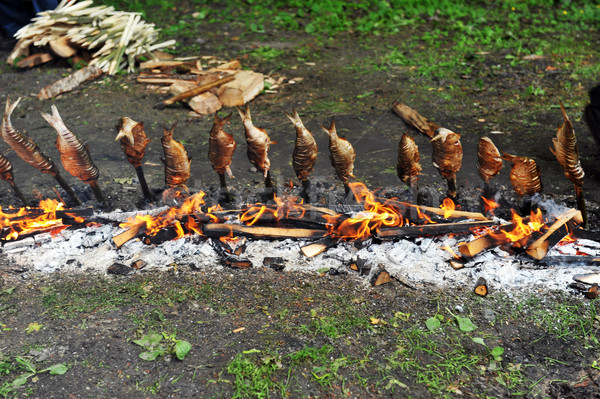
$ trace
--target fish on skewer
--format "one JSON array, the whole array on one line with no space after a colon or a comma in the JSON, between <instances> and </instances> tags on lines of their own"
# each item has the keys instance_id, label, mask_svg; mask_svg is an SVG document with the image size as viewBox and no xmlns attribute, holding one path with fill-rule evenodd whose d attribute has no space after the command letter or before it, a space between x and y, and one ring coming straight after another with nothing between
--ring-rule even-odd
<instances>
[{"instance_id":1,"label":"fish on skewer","mask_svg":"<svg viewBox=\"0 0 600 399\"><path fill-rule=\"evenodd\" d=\"M438 128L434 136L430 141L432 145L433 149L432 157L433 165L437 168L439 173L447 180L448 188L448 196L452 199L456 199L457 195L456 174L461 168L463 155L462 146L460 140L460 135L446 128Z\"/></svg>"},{"instance_id":2,"label":"fish on skewer","mask_svg":"<svg viewBox=\"0 0 600 399\"><path fill-rule=\"evenodd\" d=\"M296 130L296 137L295 146L292 157L292 161L293 167L297 176L302 183L303 187L303 196L305 200L309 201L308 192L310 185L309 176L313 169L317 156L317 145L312 134L304 125L295 109L293 109L291 114L285 111L285 114L294 125Z\"/></svg>"},{"instance_id":3,"label":"fish on skewer","mask_svg":"<svg viewBox=\"0 0 600 399\"><path fill-rule=\"evenodd\" d=\"M8 97L2 122L1 133L3 139L15 152L23 160L41 172L52 175L68 194L75 204L81 205L81 201L72 189L60 174L57 166L49 157L45 155L33 140L29 137L17 131L13 126L10 117L22 98L18 98L12 105Z\"/></svg>"},{"instance_id":4,"label":"fish on skewer","mask_svg":"<svg viewBox=\"0 0 600 399\"><path fill-rule=\"evenodd\" d=\"M22 201L25 206L29 206L27 201L23 195L14 182L14 178L12 165L8 158L7 158L2 154L0 154L0 179L7 181L11 186L11 187L17 196Z\"/></svg>"},{"instance_id":5,"label":"fish on skewer","mask_svg":"<svg viewBox=\"0 0 600 399\"><path fill-rule=\"evenodd\" d=\"M245 129L245 135L247 146L247 156L249 160L257 169L258 171L263 172L265 187L269 188L273 188L270 172L270 161L268 157L268 151L271 144L271 141L268 135L264 129L256 127L253 123L249 106L246 104L244 108L238 107L238 111Z\"/></svg>"},{"instance_id":6,"label":"fish on skewer","mask_svg":"<svg viewBox=\"0 0 600 399\"><path fill-rule=\"evenodd\" d=\"M517 156L505 153L502 153L502 159L513 163L510 173L510 179L514 189L518 196L522 197L526 195L530 196L541 192L543 188L540 169L534 159L523 156Z\"/></svg>"},{"instance_id":7,"label":"fish on skewer","mask_svg":"<svg viewBox=\"0 0 600 399\"><path fill-rule=\"evenodd\" d=\"M116 141L120 140L120 145L122 150L125 154L128 162L134 166L145 198L149 202L153 200L145 178L142 167L142 160L145 154L146 147L150 140L147 137L143 126L143 122L137 122L127 117L122 117L115 128L117 131Z\"/></svg>"},{"instance_id":8,"label":"fish on skewer","mask_svg":"<svg viewBox=\"0 0 600 399\"><path fill-rule=\"evenodd\" d=\"M330 160L338 178L341 180L344 186L346 195L348 195L351 191L349 185L348 185L350 177L355 178L353 172L356 155L354 148L346 139L339 137L336 130L334 118L332 118L329 128L321 124L322 129L329 135L329 142Z\"/></svg>"},{"instance_id":9,"label":"fish on skewer","mask_svg":"<svg viewBox=\"0 0 600 399\"><path fill-rule=\"evenodd\" d=\"M97 199L106 208L108 208L108 204L98 184L99 171L95 164L92 162L88 146L83 143L65 124L58 111L56 105L51 105L52 114L41 113L42 117L55 129L57 133L56 146L60 154L62 164L66 171L83 182L90 185Z\"/></svg>"},{"instance_id":10,"label":"fish on skewer","mask_svg":"<svg viewBox=\"0 0 600 399\"><path fill-rule=\"evenodd\" d=\"M228 191L225 176L226 172L230 178L234 178L233 174L230 168L233 154L236 148L236 144L234 136L224 131L224 125L230 121L232 113L221 119L216 112L214 122L210 132L208 157L214 171L218 174L220 182L220 186L224 193L226 201L230 202L234 199Z\"/></svg>"},{"instance_id":11,"label":"fish on skewer","mask_svg":"<svg viewBox=\"0 0 600 399\"><path fill-rule=\"evenodd\" d=\"M400 180L410 186L412 200L418 202L418 176L422 170L420 163L420 156L418 148L412 136L407 132L403 134L403 135L398 145L398 156L396 168L397 174Z\"/></svg>"},{"instance_id":12,"label":"fish on skewer","mask_svg":"<svg viewBox=\"0 0 600 399\"><path fill-rule=\"evenodd\" d=\"M430 121L426 118L421 115L415 110L411 108L405 104L398 102L394 102L392 108L393 112L400 117L410 126L431 139L435 136L436 131L440 126Z\"/></svg>"},{"instance_id":13,"label":"fish on skewer","mask_svg":"<svg viewBox=\"0 0 600 399\"><path fill-rule=\"evenodd\" d=\"M176 122L169 128L163 128L164 133L161 139L162 146L163 148L164 158L161 158L165 168L165 180L167 188L181 188L187 192L188 190L186 185L190 175L191 158L189 158L183 145L178 141L173 139L173 135L177 122Z\"/></svg>"},{"instance_id":14,"label":"fish on skewer","mask_svg":"<svg viewBox=\"0 0 600 399\"><path fill-rule=\"evenodd\" d=\"M499 173L503 165L502 159L499 151L492 141L489 137L480 137L478 144L478 156L477 167L479 175L484 182L483 198L489 199L493 197L494 195L489 183L491 179Z\"/></svg>"},{"instance_id":15,"label":"fish on skewer","mask_svg":"<svg viewBox=\"0 0 600 399\"><path fill-rule=\"evenodd\" d=\"M566 113L564 106L560 103L561 110L564 122L557 128L556 138L552 139L554 148L549 148L555 156L562 167L566 177L573 183L577 199L578 209L582 212L583 224L583 228L587 229L587 214L583 192L583 179L585 174L581 166L578 153L577 141L572 124Z\"/></svg>"}]
</instances>

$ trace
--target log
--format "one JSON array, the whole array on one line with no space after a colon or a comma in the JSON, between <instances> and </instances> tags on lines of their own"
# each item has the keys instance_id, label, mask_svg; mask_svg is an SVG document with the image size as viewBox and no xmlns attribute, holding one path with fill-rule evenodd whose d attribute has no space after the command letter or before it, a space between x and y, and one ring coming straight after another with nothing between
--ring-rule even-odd
<instances>
[{"instance_id":1,"label":"log","mask_svg":"<svg viewBox=\"0 0 600 399\"><path fill-rule=\"evenodd\" d=\"M188 102L188 106L197 113L203 115L212 114L221 109L223 105L219 98L211 92L205 92L198 95L192 97Z\"/></svg>"},{"instance_id":2,"label":"log","mask_svg":"<svg viewBox=\"0 0 600 399\"><path fill-rule=\"evenodd\" d=\"M488 293L488 287L485 278L481 277L480 276L476 282L474 289L474 293L480 296L485 297Z\"/></svg>"},{"instance_id":3,"label":"log","mask_svg":"<svg viewBox=\"0 0 600 399\"><path fill-rule=\"evenodd\" d=\"M226 84L228 82L232 82L237 74L235 75L230 75L222 78L216 81L208 83L167 99L155 104L154 108L159 109L163 109L167 106L179 101L192 97L216 87Z\"/></svg>"},{"instance_id":4,"label":"log","mask_svg":"<svg viewBox=\"0 0 600 399\"><path fill-rule=\"evenodd\" d=\"M217 95L224 106L232 107L235 106L240 106L250 101L260 93L264 87L264 78L263 74L251 71L240 71L235 74L235 79L219 88Z\"/></svg>"},{"instance_id":5,"label":"log","mask_svg":"<svg viewBox=\"0 0 600 399\"><path fill-rule=\"evenodd\" d=\"M516 227L516 223L513 222L499 226L497 232L494 232L483 235L467 243L461 243L458 247L460 253L464 256L469 257L473 257L486 249L510 242L510 240L499 231L511 232ZM528 216L522 219L522 223L528 223L530 219Z\"/></svg>"},{"instance_id":6,"label":"log","mask_svg":"<svg viewBox=\"0 0 600 399\"><path fill-rule=\"evenodd\" d=\"M37 97L38 99L43 100L49 99L61 94L72 90L85 81L92 80L102 75L103 71L99 68L93 65L90 65L77 71L66 77L59 80L52 84L41 89Z\"/></svg>"},{"instance_id":7,"label":"log","mask_svg":"<svg viewBox=\"0 0 600 399\"><path fill-rule=\"evenodd\" d=\"M445 217L447 211L443 209L434 207L422 206L390 199L378 198L376 200L387 205L389 205L397 209L398 213L412 221L417 221L413 219L417 216L417 210L420 210L424 214L440 216ZM479 220L485 221L489 219L481 213L477 212L471 212L456 210L450 212L446 219L457 218L461 218Z\"/></svg>"},{"instance_id":8,"label":"log","mask_svg":"<svg viewBox=\"0 0 600 399\"><path fill-rule=\"evenodd\" d=\"M409 125L417 130L421 133L430 138L430 139L434 137L435 131L440 127L429 120L418 113L418 112L404 104L396 101L393 104L392 108L393 112L404 120Z\"/></svg>"},{"instance_id":9,"label":"log","mask_svg":"<svg viewBox=\"0 0 600 399\"><path fill-rule=\"evenodd\" d=\"M18 40L6 61L8 64L12 66L16 60L22 57L26 57L30 55L30 45L33 40L31 39L22 38Z\"/></svg>"},{"instance_id":10,"label":"log","mask_svg":"<svg viewBox=\"0 0 600 399\"><path fill-rule=\"evenodd\" d=\"M337 241L329 237L324 237L324 238L313 243L301 247L301 251L304 256L309 257L313 257L319 254L324 252L336 244Z\"/></svg>"},{"instance_id":11,"label":"log","mask_svg":"<svg viewBox=\"0 0 600 399\"><path fill-rule=\"evenodd\" d=\"M251 226L246 226L230 224L217 223L209 224L203 226L203 231L206 236L210 237L243 236L255 238L272 239L299 238L312 239L321 238L326 235L326 231L318 229L287 228L277 227Z\"/></svg>"},{"instance_id":12,"label":"log","mask_svg":"<svg viewBox=\"0 0 600 399\"><path fill-rule=\"evenodd\" d=\"M554 233L558 231L564 238L564 233L558 230L571 220L579 224L583 222L581 211L573 209L570 209L558 217L554 223L550 226L546 232L526 249L526 253L534 259L542 259L546 254L550 246L549 239L552 235Z\"/></svg>"},{"instance_id":13,"label":"log","mask_svg":"<svg viewBox=\"0 0 600 399\"><path fill-rule=\"evenodd\" d=\"M146 75L141 73L136 79L137 83L156 84L166 84L170 85L174 83L183 81L186 82L191 82L195 83L197 76L195 75L187 75L165 74L150 74Z\"/></svg>"},{"instance_id":14,"label":"log","mask_svg":"<svg viewBox=\"0 0 600 399\"><path fill-rule=\"evenodd\" d=\"M195 61L191 61L189 60L185 61L181 60L169 60L160 59L156 60L151 60L142 62L138 65L140 69L153 69L172 68L187 65L185 66L195 67Z\"/></svg>"},{"instance_id":15,"label":"log","mask_svg":"<svg viewBox=\"0 0 600 399\"><path fill-rule=\"evenodd\" d=\"M372 286L379 286L390 282L391 281L391 277L389 273L384 269L380 267L378 270L376 270L372 277L371 276L370 282Z\"/></svg>"},{"instance_id":16,"label":"log","mask_svg":"<svg viewBox=\"0 0 600 399\"><path fill-rule=\"evenodd\" d=\"M70 40L66 36L62 36L48 43L51 50L57 55L63 58L67 58L71 57L77 53L78 49L70 43Z\"/></svg>"},{"instance_id":17,"label":"log","mask_svg":"<svg viewBox=\"0 0 600 399\"><path fill-rule=\"evenodd\" d=\"M50 61L54 58L51 53L37 53L29 56L21 60L16 63L17 67L22 68L29 68L46 63Z\"/></svg>"},{"instance_id":18,"label":"log","mask_svg":"<svg viewBox=\"0 0 600 399\"><path fill-rule=\"evenodd\" d=\"M465 233L470 232L470 229L491 226L496 222L489 220L484 221L469 222L457 223L438 223L422 225L396 227L388 228L381 228L376 231L376 236L381 239L392 239L402 237L411 237L423 235L438 235L450 233Z\"/></svg>"},{"instance_id":19,"label":"log","mask_svg":"<svg viewBox=\"0 0 600 399\"><path fill-rule=\"evenodd\" d=\"M145 230L145 224L140 224L140 225L132 227L113 237L113 241L117 248L119 248L127 242L132 239L142 234Z\"/></svg>"}]
</instances>

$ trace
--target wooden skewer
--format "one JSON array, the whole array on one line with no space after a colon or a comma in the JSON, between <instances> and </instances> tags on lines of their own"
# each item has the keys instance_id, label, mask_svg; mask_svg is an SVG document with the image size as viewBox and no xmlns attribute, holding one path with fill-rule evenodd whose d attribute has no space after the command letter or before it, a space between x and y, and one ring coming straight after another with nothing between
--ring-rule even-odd
<instances>
[{"instance_id":1,"label":"wooden skewer","mask_svg":"<svg viewBox=\"0 0 600 399\"><path fill-rule=\"evenodd\" d=\"M231 74L216 81L208 83L204 85L189 90L165 100L161 101L154 105L154 109L163 109L167 106L190 97L197 95L224 84L230 82L235 79L235 74Z\"/></svg>"}]
</instances>

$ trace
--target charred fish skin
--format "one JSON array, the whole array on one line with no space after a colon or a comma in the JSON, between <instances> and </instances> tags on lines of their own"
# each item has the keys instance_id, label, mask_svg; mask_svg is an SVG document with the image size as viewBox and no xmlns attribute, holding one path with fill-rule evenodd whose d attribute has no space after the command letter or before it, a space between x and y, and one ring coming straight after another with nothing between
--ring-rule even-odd
<instances>
[{"instance_id":1,"label":"charred fish skin","mask_svg":"<svg viewBox=\"0 0 600 399\"><path fill-rule=\"evenodd\" d=\"M152 140L148 139L144 130L143 122L137 122L128 117L122 117L115 128L118 133L114 141L120 141L120 145L122 150L125 154L128 161L130 163L136 168L141 166L147 144Z\"/></svg>"},{"instance_id":2,"label":"charred fish skin","mask_svg":"<svg viewBox=\"0 0 600 399\"><path fill-rule=\"evenodd\" d=\"M164 154L164 158L162 158L165 168L165 181L168 188L181 188L187 191L187 186L186 185L190 175L190 170L191 160L188 156L184 147L180 142L173 139L173 135L177 122L176 122L169 128L163 128L164 133L161 139Z\"/></svg>"},{"instance_id":3,"label":"charred fish skin","mask_svg":"<svg viewBox=\"0 0 600 399\"><path fill-rule=\"evenodd\" d=\"M99 170L93 163L91 159L88 147L76 136L68 129L60 115L55 105L51 105L52 115L43 113L41 115L57 132L56 146L59 151L63 167L73 176L88 184L97 181L99 174Z\"/></svg>"},{"instance_id":4,"label":"charred fish skin","mask_svg":"<svg viewBox=\"0 0 600 399\"><path fill-rule=\"evenodd\" d=\"M503 153L502 158L513 163L510 173L510 179L514 189L517 194L520 198L526 195L531 195L542 192L543 188L540 169L536 162L532 158L521 156L517 156L505 153Z\"/></svg>"},{"instance_id":5,"label":"charred fish skin","mask_svg":"<svg viewBox=\"0 0 600 399\"><path fill-rule=\"evenodd\" d=\"M549 148L555 156L562 167L565 175L575 186L580 187L583 185L584 172L579 159L577 141L572 124L566 113L565 109L562 103L560 105L564 121L557 129L556 137L552 139L554 148Z\"/></svg>"},{"instance_id":6,"label":"charred fish skin","mask_svg":"<svg viewBox=\"0 0 600 399\"><path fill-rule=\"evenodd\" d=\"M223 118L220 118L216 112L215 115L214 122L210 132L208 157L214 171L221 175L227 173L231 179L233 176L230 166L235 149L237 145L232 134L226 133L224 130L224 125L229 122L232 114L230 114Z\"/></svg>"},{"instance_id":7,"label":"charred fish skin","mask_svg":"<svg viewBox=\"0 0 600 399\"><path fill-rule=\"evenodd\" d=\"M10 117L14 110L22 98L18 98L12 105L8 97L2 122L1 132L3 140L11 147L20 158L41 172L55 176L59 173L58 168L54 162L49 157L45 155L37 145L31 138L20 133L12 125Z\"/></svg>"},{"instance_id":8,"label":"charred fish skin","mask_svg":"<svg viewBox=\"0 0 600 399\"><path fill-rule=\"evenodd\" d=\"M302 182L306 182L314 167L317 156L317 144L312 134L304 125L295 109L293 109L291 114L287 112L285 114L294 125L296 130L296 140L292 158L293 167L297 176Z\"/></svg>"},{"instance_id":9,"label":"charred fish skin","mask_svg":"<svg viewBox=\"0 0 600 399\"><path fill-rule=\"evenodd\" d=\"M350 177L354 178L353 172L356 155L355 151L351 144L345 139L339 137L336 130L334 118L332 118L329 128L321 124L322 129L328 134L329 138L330 161L338 177L344 184L348 184L349 179Z\"/></svg>"},{"instance_id":10,"label":"charred fish skin","mask_svg":"<svg viewBox=\"0 0 600 399\"><path fill-rule=\"evenodd\" d=\"M478 143L478 156L477 167L480 177L485 183L489 183L489 181L499 173L503 165L502 159L499 151L492 141L489 137L481 137Z\"/></svg>"},{"instance_id":11,"label":"charred fish skin","mask_svg":"<svg viewBox=\"0 0 600 399\"><path fill-rule=\"evenodd\" d=\"M438 128L435 135L430 141L433 147L433 153L432 155L433 165L438 169L439 173L447 179L455 178L457 172L461 169L463 153L462 146L460 140L460 135L446 128Z\"/></svg>"},{"instance_id":12,"label":"charred fish skin","mask_svg":"<svg viewBox=\"0 0 600 399\"><path fill-rule=\"evenodd\" d=\"M420 156L418 148L411 135L407 133L404 133L398 145L397 174L401 181L407 184L410 184L411 180L416 178L421 173L422 169L420 162Z\"/></svg>"},{"instance_id":13,"label":"charred fish skin","mask_svg":"<svg viewBox=\"0 0 600 399\"><path fill-rule=\"evenodd\" d=\"M272 142L264 129L256 127L253 123L249 106L246 103L245 108L238 107L237 109L245 129L245 135L247 146L247 155L249 160L264 176L265 179L270 169L270 161L268 157L268 151Z\"/></svg>"}]
</instances>

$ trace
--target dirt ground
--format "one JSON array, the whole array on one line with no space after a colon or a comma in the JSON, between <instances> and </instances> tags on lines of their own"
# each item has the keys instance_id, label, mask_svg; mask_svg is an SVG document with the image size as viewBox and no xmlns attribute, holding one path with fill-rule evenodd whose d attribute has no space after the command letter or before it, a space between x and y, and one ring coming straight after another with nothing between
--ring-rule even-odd
<instances>
[{"instance_id":1,"label":"dirt ground","mask_svg":"<svg viewBox=\"0 0 600 399\"><path fill-rule=\"evenodd\" d=\"M532 304L535 293L522 292L478 298L466 286L447 293L434 288L415 291L396 281L380 287L368 287L351 273L311 275L263 270L195 271L182 264L161 275L142 273L132 277L96 276L33 276L3 261L0 265L0 355L10 360L22 355L42 368L60 362L70 367L64 376L39 373L23 386L5 396L51 398L196 397L265 397L263 391L249 389L265 383L270 397L416 397L439 396L466 397L600 397L599 345L592 340L599 328L594 304L576 295L545 293ZM432 120L461 133L465 159L458 180L463 208L476 211L482 183L475 168L478 137L489 133L502 151L535 158L542 171L546 198L575 207L571 186L548 148L561 118L558 108L540 109L530 103L505 100L528 86L528 78L544 65L520 64L489 75L485 90L442 96L436 94L452 85L461 86L461 77L455 76L429 87L411 79L403 69L362 73L343 67L366 55L350 34L319 48L317 64L299 62L293 50L307 44L312 38L279 33L265 34L259 43L247 36L240 40L227 40L204 33L206 55L241 59L242 64L269 75L297 81L271 94L262 94L250 103L256 124L267 129L274 143L270 153L275 180L282 192L299 193L291 165L294 129L282 112L296 108L317 139L320 150L313 178L323 204L339 203L343 193L328 160L326 135L318 126L334 116L339 130L357 148L355 175L369 187L406 198L407 192L395 174L397 142L407 127L389 110L394 100L407 103ZM208 136L213 118L189 119L186 106L178 104L159 111L152 107L162 97L135 82L135 75L108 76L50 101L39 101L35 96L40 89L72 71L66 64L58 62L29 70L18 70L4 64L0 76L0 99L24 97L11 119L15 128L31 136L46 153L58 161L54 131L39 115L55 103L67 125L86 142L101 174L99 183L111 207L127 210L152 206L144 203L132 169L114 140L116 123L123 115L144 123L150 138L144 171L159 205L164 181L160 140L162 128L178 121L175 138L183 142L193 161L189 188L206 192L215 200L219 181L207 160ZM598 229L600 188L599 152L581 117L582 109L568 108L578 135L591 228ZM235 179L229 183L240 205L261 193L260 179L246 159L242 125L234 109L222 111L235 113L229 128L239 142L232 166ZM147 362L138 357L142 349L131 341L153 331L173 333L193 346L183 362L168 354ZM54 197L56 183L8 152L14 167L15 180L28 199ZM424 171L420 183L427 203L438 206L446 187L432 164L427 138L416 135ZM468 317L478 326L477 336L504 348L502 368L494 368L487 352L453 324L455 313ZM568 325L568 333L559 335L548 317L561 305L585 322L585 333L577 335L577 322ZM241 50L260 45L287 50L276 61L240 56ZM417 333L426 331L425 320L440 314L444 329L427 338L441 349L426 346ZM496 181L508 204L515 204L506 165ZM61 170L64 176L88 204L97 206L90 189ZM0 205L20 205L7 185L1 185ZM474 361L448 368L439 364L463 355ZM271 369L254 380L240 370L245 364L256 370ZM348 321L332 333L323 322L338 319ZM307 348L326 349L327 356L299 355ZM562 78L548 73L544 78L560 89ZM502 62L503 54L490 55L489 66ZM596 82L581 82L580 97ZM32 323L44 325L39 331L25 332ZM0 60L8 56L8 45L0 51ZM421 345L419 353L402 352ZM16 376L6 371L3 383ZM428 377L440 375L438 383Z\"/></svg>"}]
</instances>

